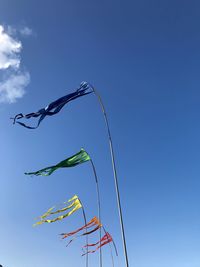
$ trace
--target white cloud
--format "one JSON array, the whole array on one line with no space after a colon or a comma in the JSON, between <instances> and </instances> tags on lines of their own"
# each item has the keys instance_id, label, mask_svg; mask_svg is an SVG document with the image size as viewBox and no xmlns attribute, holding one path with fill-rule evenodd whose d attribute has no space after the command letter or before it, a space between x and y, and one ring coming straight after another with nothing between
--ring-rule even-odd
<instances>
[{"instance_id":1,"label":"white cloud","mask_svg":"<svg viewBox=\"0 0 200 267\"><path fill-rule=\"evenodd\" d=\"M21 62L20 53L22 49L22 45L20 41L19 41L11 35L17 32L13 30L16 30L12 27L8 27L7 33L2 25L0 26L0 77L5 77L0 80L0 102L9 103L14 103L18 99L22 97L25 93L25 88L30 81L30 77L29 73L21 70ZM24 35L30 35L32 30L27 27L24 27Z\"/></svg>"},{"instance_id":2,"label":"white cloud","mask_svg":"<svg viewBox=\"0 0 200 267\"><path fill-rule=\"evenodd\" d=\"M3 26L0 25L0 70L2 69L6 69L10 67L19 68L20 63L20 59L19 54L22 48L21 42L15 40L5 32Z\"/></svg>"},{"instance_id":3,"label":"white cloud","mask_svg":"<svg viewBox=\"0 0 200 267\"><path fill-rule=\"evenodd\" d=\"M25 87L29 84L30 80L30 76L28 72L23 72L25 73L18 73L12 74L6 79L1 82L0 83L0 102L12 103L16 102L16 100L23 97L25 93Z\"/></svg>"}]
</instances>

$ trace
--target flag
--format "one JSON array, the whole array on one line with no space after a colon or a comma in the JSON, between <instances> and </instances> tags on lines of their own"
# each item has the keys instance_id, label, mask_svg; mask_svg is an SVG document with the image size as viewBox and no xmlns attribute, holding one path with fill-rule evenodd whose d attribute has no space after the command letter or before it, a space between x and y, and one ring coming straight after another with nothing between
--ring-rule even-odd
<instances>
[{"instance_id":1,"label":"flag","mask_svg":"<svg viewBox=\"0 0 200 267\"><path fill-rule=\"evenodd\" d=\"M111 236L107 231L104 236L100 239L101 240L97 242L92 244L87 244L83 247L85 248L90 247L96 247L95 249L87 252L81 255L83 256L87 254L96 252L98 249L102 247L111 242L113 242L113 240Z\"/></svg>"},{"instance_id":2,"label":"flag","mask_svg":"<svg viewBox=\"0 0 200 267\"><path fill-rule=\"evenodd\" d=\"M67 246L75 239L78 237L79 237L91 234L93 233L102 227L102 225L97 217L96 216L94 217L86 224L80 228L77 229L77 230L67 233L62 233L62 235L61 233L62 239L68 238L66 237L75 236L68 242ZM82 230L86 230L90 229L92 230L88 231L87 231L79 235L75 235L78 233L82 231ZM94 229L91 229L92 228Z\"/></svg>"},{"instance_id":3,"label":"flag","mask_svg":"<svg viewBox=\"0 0 200 267\"><path fill-rule=\"evenodd\" d=\"M62 161L55 165L43 168L43 169L33 172L29 172L24 174L29 175L44 176L48 176L50 175L56 170L60 168L73 167L77 165L81 164L90 160L90 157L86 151L82 148L79 152L72 156Z\"/></svg>"},{"instance_id":4,"label":"flag","mask_svg":"<svg viewBox=\"0 0 200 267\"><path fill-rule=\"evenodd\" d=\"M33 112L25 115L21 113L17 114L13 119L13 124L17 123L20 125L29 129L34 129L38 128L40 124L44 119L47 116L52 116L60 112L61 109L69 102L82 96L92 93L93 91L92 87L87 83L86 82L82 82L79 88L74 92L66 95L52 102L46 107L41 109L36 112ZM39 119L36 125L37 126L29 126L24 123L19 121L21 119L27 119L34 118L38 118L39 116Z\"/></svg>"},{"instance_id":5,"label":"flag","mask_svg":"<svg viewBox=\"0 0 200 267\"><path fill-rule=\"evenodd\" d=\"M63 219L70 216L71 215L76 211L82 207L82 206L79 199L77 195L74 196L74 197L68 200L65 204L71 202L72 202L71 204L55 211L52 211L55 207L50 208L49 210L42 215L40 217L41 219L42 220L35 223L34 226L43 224L44 223L52 223ZM64 211L69 210L71 210L70 211L64 214L52 219L44 219L52 215L64 212Z\"/></svg>"},{"instance_id":6,"label":"flag","mask_svg":"<svg viewBox=\"0 0 200 267\"><path fill-rule=\"evenodd\" d=\"M96 216L94 217L86 224L80 228L79 228L76 230L72 232L67 233L63 233L61 234L62 238L63 239L64 239L77 233L87 228L87 229L93 227L97 225L98 226L102 226L102 225L97 217Z\"/></svg>"}]
</instances>

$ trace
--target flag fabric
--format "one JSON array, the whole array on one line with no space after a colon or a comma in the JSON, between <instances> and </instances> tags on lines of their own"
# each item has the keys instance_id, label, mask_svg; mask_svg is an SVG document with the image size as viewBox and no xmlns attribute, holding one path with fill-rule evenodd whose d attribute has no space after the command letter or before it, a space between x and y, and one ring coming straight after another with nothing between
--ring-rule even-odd
<instances>
[{"instance_id":1,"label":"flag fabric","mask_svg":"<svg viewBox=\"0 0 200 267\"><path fill-rule=\"evenodd\" d=\"M68 237L73 236L73 237L68 243L66 246L67 246L74 240L78 237L79 237L91 234L93 233L102 227L102 225L97 217L96 216L94 217L86 224L80 228L77 229L77 230L67 233L62 233L61 235L63 240L64 239ZM77 235L75 235L83 230L87 230L90 229L92 230L88 231L87 231L81 234ZM92 228L94 229L91 229Z\"/></svg>"},{"instance_id":2,"label":"flag fabric","mask_svg":"<svg viewBox=\"0 0 200 267\"><path fill-rule=\"evenodd\" d=\"M107 244L111 242L113 242L113 240L111 236L107 231L104 236L97 242L92 244L87 244L83 247L85 248L90 247L96 247L95 249L87 252L81 255L83 256L90 253L94 253L99 249Z\"/></svg>"},{"instance_id":3,"label":"flag fabric","mask_svg":"<svg viewBox=\"0 0 200 267\"><path fill-rule=\"evenodd\" d=\"M50 208L46 211L48 212L46 212L42 215L39 217L42 219L46 218L51 212L54 208L54 206Z\"/></svg>"},{"instance_id":4,"label":"flag fabric","mask_svg":"<svg viewBox=\"0 0 200 267\"><path fill-rule=\"evenodd\" d=\"M33 172L29 172L24 174L29 175L44 176L48 176L50 175L56 170L60 168L73 167L77 165L81 164L90 160L90 157L86 151L82 148L79 152L72 156L62 161L55 165L43 168L43 169Z\"/></svg>"},{"instance_id":5,"label":"flag fabric","mask_svg":"<svg viewBox=\"0 0 200 267\"><path fill-rule=\"evenodd\" d=\"M63 203L66 204L72 202L70 205L66 206L63 208L59 209L55 211L51 211L56 207L54 206L49 209L48 210L48 211L43 214L44 215L38 216L42 219L43 219L50 215L51 215L63 212L69 209L74 206L75 200L79 199L77 195L74 195L73 197L66 202Z\"/></svg>"},{"instance_id":6,"label":"flag fabric","mask_svg":"<svg viewBox=\"0 0 200 267\"><path fill-rule=\"evenodd\" d=\"M62 237L62 239L64 239L77 233L87 228L87 229L93 227L97 225L99 226L103 226L102 225L97 217L96 216L94 217L86 224L80 228L79 228L76 230L68 233L64 233L60 234Z\"/></svg>"},{"instance_id":7,"label":"flag fabric","mask_svg":"<svg viewBox=\"0 0 200 267\"><path fill-rule=\"evenodd\" d=\"M44 119L47 116L52 116L60 112L61 109L69 102L82 96L92 93L93 91L92 87L87 83L86 82L82 82L79 88L74 92L66 95L52 102L45 108L43 108L37 111L38 112L33 112L25 115L21 113L17 114L13 119L13 124L17 123L22 126L29 129L34 129L38 128L40 124ZM26 123L24 123L17 120L23 119L38 118L39 116L39 119L36 125L37 126L31 126L24 124Z\"/></svg>"},{"instance_id":8,"label":"flag fabric","mask_svg":"<svg viewBox=\"0 0 200 267\"><path fill-rule=\"evenodd\" d=\"M41 219L42 220L35 223L34 226L43 224L44 223L52 223L63 219L70 216L71 215L76 211L82 207L82 206L79 199L77 195L74 196L74 197L68 200L68 202L72 202L71 204L55 211L51 211L55 208L53 207L51 208L46 212L42 215L40 217ZM55 214L61 213L67 210L71 210L70 211L64 214L52 219L45 219L48 217ZM67 203L66 201L65 204Z\"/></svg>"},{"instance_id":9,"label":"flag fabric","mask_svg":"<svg viewBox=\"0 0 200 267\"><path fill-rule=\"evenodd\" d=\"M82 234L74 236L67 244L66 247L68 247L70 243L71 244L76 238L83 236L89 235L95 232L101 228L103 226L99 224L99 225L92 230L90 231L85 232ZM86 230L88 229L86 228L85 228Z\"/></svg>"}]
</instances>

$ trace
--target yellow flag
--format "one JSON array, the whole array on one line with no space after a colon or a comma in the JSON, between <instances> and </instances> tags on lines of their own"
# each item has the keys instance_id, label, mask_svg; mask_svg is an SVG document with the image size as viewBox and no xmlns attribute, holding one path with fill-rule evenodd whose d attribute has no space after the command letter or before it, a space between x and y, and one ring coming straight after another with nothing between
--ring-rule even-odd
<instances>
[{"instance_id":1,"label":"yellow flag","mask_svg":"<svg viewBox=\"0 0 200 267\"><path fill-rule=\"evenodd\" d=\"M55 210L57 211L51 211L55 208L53 207L52 207L46 212L41 216L40 215L41 221L36 222L33 226L40 225L44 223L52 223L63 219L70 216L71 215L75 212L82 207L82 206L79 199L77 195L76 195L69 199L68 202L72 202L71 204L61 209ZM56 213L61 213L69 209L70 209L71 209L70 211L64 214L52 219L44 219L47 217L51 215L58 214Z\"/></svg>"}]
</instances>

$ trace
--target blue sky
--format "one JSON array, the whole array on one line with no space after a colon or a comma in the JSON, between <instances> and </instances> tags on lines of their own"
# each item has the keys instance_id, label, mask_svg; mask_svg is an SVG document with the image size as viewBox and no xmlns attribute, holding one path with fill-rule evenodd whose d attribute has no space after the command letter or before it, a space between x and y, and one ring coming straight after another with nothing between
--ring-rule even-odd
<instances>
[{"instance_id":1,"label":"blue sky","mask_svg":"<svg viewBox=\"0 0 200 267\"><path fill-rule=\"evenodd\" d=\"M110 158L104 123L97 101L93 95L76 100L65 107L59 115L44 120L39 129L33 131L11 124L10 117L20 112L29 113L47 105L50 101L71 92L84 80L91 82L100 92L108 112L115 150L126 232L130 266L145 267L199 267L200 233L199 195L200 179L200 170L199 166L200 150L199 102L200 36L199 1L90 1L45 1L40 2L22 0L18 1L3 0L0 4L0 23L8 33L21 47L11 55L19 60L6 69L0 68L0 93L11 90L13 83L5 83L9 78L21 76L25 77L17 87L18 97L3 99L0 104L1 185L0 190L0 264L6 267L75 267L85 265L80 248L84 244L84 240L78 240L68 248L58 238L59 233L72 230L82 224L78 213L63 222L33 228L34 219L54 204L63 202L76 193L80 196L87 209L88 217L96 216L95 186L90 165L86 164L68 170L60 170L48 177L38 177L30 178L24 175L24 171L33 171L57 162L77 152L82 146L88 151L94 160L100 180L103 211L102 220L116 241L119 253L115 266L122 267L124 263ZM111 266L109 251L106 247L103 251L104 267ZM98 255L91 255L90 266L97 266ZM22 31L28 28L30 33Z\"/></svg>"}]
</instances>

